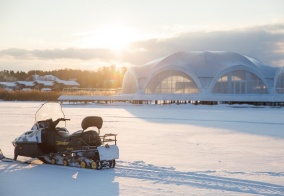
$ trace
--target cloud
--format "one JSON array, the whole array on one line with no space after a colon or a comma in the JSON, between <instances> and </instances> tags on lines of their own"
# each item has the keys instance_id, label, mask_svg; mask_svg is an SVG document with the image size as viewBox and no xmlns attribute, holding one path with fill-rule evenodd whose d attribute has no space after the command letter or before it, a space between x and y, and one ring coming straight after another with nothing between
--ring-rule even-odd
<instances>
[{"instance_id":1,"label":"cloud","mask_svg":"<svg viewBox=\"0 0 284 196\"><path fill-rule=\"evenodd\" d=\"M82 62L91 61L104 62L109 63L118 62L131 65L142 65L157 58L181 51L211 51L230 51L239 53L253 57L267 64L278 66L284 66L284 24L268 24L270 25L265 25L239 29L235 29L223 31L204 31L179 33L167 38L160 39L156 38L134 42L126 49L118 53L110 49L98 48L89 49L83 48L52 49L42 50L31 50L12 48L13 49L0 50L0 66L2 58L11 58L15 60L51 60L60 61L69 60L84 61Z\"/></svg>"},{"instance_id":2,"label":"cloud","mask_svg":"<svg viewBox=\"0 0 284 196\"><path fill-rule=\"evenodd\" d=\"M112 58L113 56L112 51L108 49L83 49L79 48L57 49L35 50L29 50L13 48L12 49L2 50L0 52L0 57L9 56L17 59L21 58L28 59L79 59L83 60L98 59L103 59L107 60Z\"/></svg>"},{"instance_id":3,"label":"cloud","mask_svg":"<svg viewBox=\"0 0 284 196\"><path fill-rule=\"evenodd\" d=\"M139 53L138 49L144 49L140 51L142 59L141 60L140 55L134 55L139 57L136 63L141 63L146 59L149 61L159 57L171 54L180 51L201 51L205 50L224 51L232 51L250 56L262 61L267 64L278 66L284 66L284 64L277 64L277 62L284 62L284 25L265 25L267 26L262 26L244 29L238 29L227 31L219 31L207 32L203 31L197 32L190 32L177 34L170 38L159 40L161 39L155 39L138 42L132 44L132 50L137 49L137 53Z\"/></svg>"}]
</instances>

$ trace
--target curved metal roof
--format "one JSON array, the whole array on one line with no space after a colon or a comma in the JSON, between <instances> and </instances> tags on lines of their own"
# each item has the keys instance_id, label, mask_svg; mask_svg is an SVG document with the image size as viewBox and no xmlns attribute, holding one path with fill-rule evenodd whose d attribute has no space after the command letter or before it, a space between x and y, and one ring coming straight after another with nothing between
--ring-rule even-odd
<instances>
[{"instance_id":1,"label":"curved metal roof","mask_svg":"<svg viewBox=\"0 0 284 196\"><path fill-rule=\"evenodd\" d=\"M137 68L139 71L139 76L144 74L148 75L150 70L155 70L169 66L179 66L189 70L190 72L194 74L198 77L213 77L221 71L227 68L235 66L242 65L254 70L264 73L266 77L273 77L275 73L275 68L268 66L257 60L253 58L233 52L217 51L187 51L183 52L178 52L151 62ZM145 73L144 71L149 72Z\"/></svg>"}]
</instances>

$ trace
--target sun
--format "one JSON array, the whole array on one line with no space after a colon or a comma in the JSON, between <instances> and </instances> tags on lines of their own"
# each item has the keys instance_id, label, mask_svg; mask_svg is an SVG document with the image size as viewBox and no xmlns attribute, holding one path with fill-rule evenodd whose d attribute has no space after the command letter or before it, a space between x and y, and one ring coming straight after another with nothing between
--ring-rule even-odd
<instances>
[{"instance_id":1,"label":"sun","mask_svg":"<svg viewBox=\"0 0 284 196\"><path fill-rule=\"evenodd\" d=\"M90 32L85 33L79 43L79 45L83 47L100 48L108 48L114 50L121 50L127 47L128 44L138 39L139 39L138 33L133 29L132 28L121 25L114 24L114 25L103 26Z\"/></svg>"}]
</instances>

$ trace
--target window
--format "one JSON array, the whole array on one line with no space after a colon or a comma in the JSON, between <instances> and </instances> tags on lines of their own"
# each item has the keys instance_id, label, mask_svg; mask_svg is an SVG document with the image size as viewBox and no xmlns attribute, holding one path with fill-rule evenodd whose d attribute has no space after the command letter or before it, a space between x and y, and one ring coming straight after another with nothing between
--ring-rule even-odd
<instances>
[{"instance_id":1,"label":"window","mask_svg":"<svg viewBox=\"0 0 284 196\"><path fill-rule=\"evenodd\" d=\"M131 71L128 71L125 75L122 86L122 93L136 93L138 90L136 83L137 85L137 83L135 74Z\"/></svg>"},{"instance_id":2,"label":"window","mask_svg":"<svg viewBox=\"0 0 284 196\"><path fill-rule=\"evenodd\" d=\"M218 80L213 89L213 93L228 94L267 94L267 90L266 87L260 78L254 74L248 71L242 70L235 70L224 75Z\"/></svg>"},{"instance_id":3,"label":"window","mask_svg":"<svg viewBox=\"0 0 284 196\"><path fill-rule=\"evenodd\" d=\"M276 92L280 94L284 94L284 72L283 72L280 74L279 75L276 82Z\"/></svg>"},{"instance_id":4,"label":"window","mask_svg":"<svg viewBox=\"0 0 284 196\"><path fill-rule=\"evenodd\" d=\"M158 74L151 80L147 86L145 94L186 94L199 93L199 91L194 81L186 74L180 71L172 70L168 70L170 71L165 71Z\"/></svg>"}]
</instances>

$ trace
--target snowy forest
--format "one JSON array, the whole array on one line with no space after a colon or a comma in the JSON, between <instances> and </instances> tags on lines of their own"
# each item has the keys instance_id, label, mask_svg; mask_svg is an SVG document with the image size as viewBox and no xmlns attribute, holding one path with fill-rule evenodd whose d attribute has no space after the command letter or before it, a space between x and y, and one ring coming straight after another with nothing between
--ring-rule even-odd
<instances>
[{"instance_id":1,"label":"snowy forest","mask_svg":"<svg viewBox=\"0 0 284 196\"><path fill-rule=\"evenodd\" d=\"M49 71L33 70L26 72L21 71L5 70L0 71L0 81L8 82L19 81L26 81L31 80L31 77L36 74L41 76L46 75L53 75L63 80L67 80L74 79L80 84L80 88L121 88L122 83L124 75L127 69L126 67L117 67L114 65L109 66L105 66L100 68L95 71L86 70L62 69Z\"/></svg>"}]
</instances>

